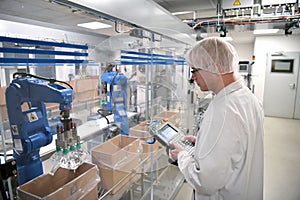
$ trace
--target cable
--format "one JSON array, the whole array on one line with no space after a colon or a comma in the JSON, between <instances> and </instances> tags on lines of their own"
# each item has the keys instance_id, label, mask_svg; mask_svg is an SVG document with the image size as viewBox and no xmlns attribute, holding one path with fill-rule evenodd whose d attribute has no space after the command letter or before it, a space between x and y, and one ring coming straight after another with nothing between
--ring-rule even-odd
<instances>
[{"instance_id":1,"label":"cable","mask_svg":"<svg viewBox=\"0 0 300 200\"><path fill-rule=\"evenodd\" d=\"M105 68L103 73L107 72L111 72L115 66L112 64L110 64Z\"/></svg>"},{"instance_id":2,"label":"cable","mask_svg":"<svg viewBox=\"0 0 300 200\"><path fill-rule=\"evenodd\" d=\"M152 141L147 141L148 144L153 144L157 141L156 140L153 136Z\"/></svg>"},{"instance_id":3,"label":"cable","mask_svg":"<svg viewBox=\"0 0 300 200\"><path fill-rule=\"evenodd\" d=\"M105 111L107 110L99 109L97 111L98 115L99 114L106 119L107 123L107 124L111 124L110 123L107 117L100 112L101 111Z\"/></svg>"},{"instance_id":4,"label":"cable","mask_svg":"<svg viewBox=\"0 0 300 200\"><path fill-rule=\"evenodd\" d=\"M1 196L2 198L0 199L7 200L8 200L6 191L4 187L2 176L1 175L0 182L1 180L0 185Z\"/></svg>"},{"instance_id":5,"label":"cable","mask_svg":"<svg viewBox=\"0 0 300 200\"><path fill-rule=\"evenodd\" d=\"M57 82L62 83L66 85L71 89L73 90L73 88L69 83L62 81L61 81L54 79L44 77L35 75L22 72L17 72L13 74L13 78L15 79L17 75L21 75L21 77L25 77L27 76L35 78L42 80L45 80L51 82L49 83L53 83Z\"/></svg>"}]
</instances>

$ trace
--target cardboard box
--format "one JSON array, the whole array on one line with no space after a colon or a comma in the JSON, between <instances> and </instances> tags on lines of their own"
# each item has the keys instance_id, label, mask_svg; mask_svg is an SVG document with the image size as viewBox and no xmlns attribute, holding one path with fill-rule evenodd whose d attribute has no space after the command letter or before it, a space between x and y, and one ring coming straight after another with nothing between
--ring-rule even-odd
<instances>
[{"instance_id":1,"label":"cardboard box","mask_svg":"<svg viewBox=\"0 0 300 200\"><path fill-rule=\"evenodd\" d=\"M88 91L77 93L74 94L74 100L75 98L77 102L83 102L96 99L100 97L99 96L96 92L97 91L92 90L90 91Z\"/></svg>"},{"instance_id":2,"label":"cardboard box","mask_svg":"<svg viewBox=\"0 0 300 200\"><path fill-rule=\"evenodd\" d=\"M92 162L96 164L99 169L99 174L101 179L100 186L108 190L114 187L110 193L114 194L119 190L127 183L134 178L135 174L131 171L138 165L139 159L139 141L137 138L123 135L119 135L97 146L92 149ZM117 185L115 184L120 183Z\"/></svg>"},{"instance_id":3,"label":"cardboard box","mask_svg":"<svg viewBox=\"0 0 300 200\"><path fill-rule=\"evenodd\" d=\"M146 142L152 140L152 137L149 132L149 128L148 124L151 120L147 120L145 121L140 123L130 129L130 134L132 137L136 137L140 139L140 143L142 147L142 151L140 151L140 162L142 162L142 163L139 167L135 169L136 173L143 173L149 169L151 164L151 159L150 155L152 150L154 159L155 159L159 156L162 151L161 150L162 148L166 149L157 141L153 144L149 144Z\"/></svg>"},{"instance_id":4,"label":"cardboard box","mask_svg":"<svg viewBox=\"0 0 300 200\"><path fill-rule=\"evenodd\" d=\"M126 185L132 181L135 180L137 174L131 170L135 169L139 162L139 159L136 155L136 157L126 164L122 168L114 168L99 164L99 174L101 178L100 186L105 189L109 190L112 189L110 194L115 194Z\"/></svg>"},{"instance_id":5,"label":"cardboard box","mask_svg":"<svg viewBox=\"0 0 300 200\"><path fill-rule=\"evenodd\" d=\"M7 108L6 105L0 105L1 114L2 118L2 121L4 121L8 120Z\"/></svg>"},{"instance_id":6,"label":"cardboard box","mask_svg":"<svg viewBox=\"0 0 300 200\"><path fill-rule=\"evenodd\" d=\"M92 149L92 156L95 160L96 161L103 165L114 167L121 164L122 161L126 162L126 159L136 155L138 151L139 144L139 140L137 138L123 135L118 135L111 139L99 145L98 145Z\"/></svg>"},{"instance_id":7,"label":"cardboard box","mask_svg":"<svg viewBox=\"0 0 300 200\"><path fill-rule=\"evenodd\" d=\"M5 86L1 87L0 88L0 105L6 105L6 97L5 92L7 87Z\"/></svg>"},{"instance_id":8,"label":"cardboard box","mask_svg":"<svg viewBox=\"0 0 300 200\"><path fill-rule=\"evenodd\" d=\"M159 156L160 157L162 153L166 152L165 147L164 147L157 141L153 144L149 144L145 142L143 142L141 143L143 148L142 152L140 154L140 159L143 164L141 165L136 169L137 173L144 173L149 171L150 173L151 167L150 169L151 163L154 159L156 163ZM151 157L151 153L153 153L152 155Z\"/></svg>"},{"instance_id":9,"label":"cardboard box","mask_svg":"<svg viewBox=\"0 0 300 200\"><path fill-rule=\"evenodd\" d=\"M150 154L152 150L154 152L164 147L157 141L153 144L149 144L145 142L142 142L142 145L143 149L142 154ZM151 147L153 148L151 151Z\"/></svg>"},{"instance_id":10,"label":"cardboard box","mask_svg":"<svg viewBox=\"0 0 300 200\"><path fill-rule=\"evenodd\" d=\"M23 200L50 200L69 199L92 200L98 200L98 184L100 180L98 174L98 170L96 165L88 163L84 163L75 170L71 170L60 168L53 174L45 174L38 177L22 185L17 188L17 193L18 199Z\"/></svg>"},{"instance_id":11,"label":"cardboard box","mask_svg":"<svg viewBox=\"0 0 300 200\"><path fill-rule=\"evenodd\" d=\"M147 120L145 121L140 123L135 126L131 127L130 130L130 136L136 137L139 138L148 138L152 136L150 134L149 131L148 123L151 121Z\"/></svg>"},{"instance_id":12,"label":"cardboard box","mask_svg":"<svg viewBox=\"0 0 300 200\"><path fill-rule=\"evenodd\" d=\"M0 87L0 109L1 113L0 113L2 117L2 121L4 121L8 120L7 110L6 105L6 95L5 97L6 86L2 86L4 87Z\"/></svg>"},{"instance_id":13,"label":"cardboard box","mask_svg":"<svg viewBox=\"0 0 300 200\"><path fill-rule=\"evenodd\" d=\"M79 79L70 81L68 83L72 86L74 94L73 104L74 104L91 100L94 100L99 98L98 91L98 82L99 82L98 78L94 77L87 77L83 79Z\"/></svg>"},{"instance_id":14,"label":"cardboard box","mask_svg":"<svg viewBox=\"0 0 300 200\"><path fill-rule=\"evenodd\" d=\"M87 191L85 195L84 195L80 198L77 200L98 200L98 185L95 185L94 187L88 190Z\"/></svg>"},{"instance_id":15,"label":"cardboard box","mask_svg":"<svg viewBox=\"0 0 300 200\"><path fill-rule=\"evenodd\" d=\"M153 119L161 120L164 119L168 121L169 121L176 126L178 126L180 122L180 117L178 112L172 111L166 111L162 112L156 115L156 117L155 115Z\"/></svg>"},{"instance_id":16,"label":"cardboard box","mask_svg":"<svg viewBox=\"0 0 300 200\"><path fill-rule=\"evenodd\" d=\"M98 84L99 80L98 79L94 79L88 78L86 79L80 79L76 80L75 87L76 92L81 93L81 92L94 91L98 89Z\"/></svg>"}]
</instances>

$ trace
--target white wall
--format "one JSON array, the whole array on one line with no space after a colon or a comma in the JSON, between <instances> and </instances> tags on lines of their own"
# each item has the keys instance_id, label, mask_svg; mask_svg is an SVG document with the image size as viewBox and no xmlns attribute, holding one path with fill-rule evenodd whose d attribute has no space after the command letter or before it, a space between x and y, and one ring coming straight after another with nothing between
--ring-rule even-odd
<instances>
[{"instance_id":1,"label":"white wall","mask_svg":"<svg viewBox=\"0 0 300 200\"><path fill-rule=\"evenodd\" d=\"M241 61L251 61L254 49L254 44L252 43L236 44L234 42L233 46L234 45L238 53L239 59Z\"/></svg>"},{"instance_id":2,"label":"white wall","mask_svg":"<svg viewBox=\"0 0 300 200\"><path fill-rule=\"evenodd\" d=\"M253 65L252 74L253 74L252 78L254 86L255 86L254 90L254 94L258 97L261 102L263 102L264 87L265 81L265 75L267 63L267 54L268 52L285 51L300 51L300 35L291 35L289 36L264 36L256 37L254 45L255 64Z\"/></svg>"},{"instance_id":3,"label":"white wall","mask_svg":"<svg viewBox=\"0 0 300 200\"><path fill-rule=\"evenodd\" d=\"M252 69L252 82L254 85L254 93L262 103L263 101L264 89L265 79L265 75L267 63L267 53L277 51L300 51L300 35L293 35L287 36L281 35L279 36L262 36L256 37L255 42L253 43L240 44L234 43L233 44L237 50L238 54L240 60L247 60L251 61L253 54L255 57L255 62Z\"/></svg>"}]
</instances>

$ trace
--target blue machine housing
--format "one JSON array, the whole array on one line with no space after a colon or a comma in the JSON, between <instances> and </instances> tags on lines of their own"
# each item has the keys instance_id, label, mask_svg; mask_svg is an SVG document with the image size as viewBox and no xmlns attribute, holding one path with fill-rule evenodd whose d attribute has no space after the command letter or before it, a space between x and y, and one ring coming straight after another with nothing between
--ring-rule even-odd
<instances>
[{"instance_id":1,"label":"blue machine housing","mask_svg":"<svg viewBox=\"0 0 300 200\"><path fill-rule=\"evenodd\" d=\"M126 114L127 106L127 78L123 73L117 72L113 71L115 72L107 72L102 74L101 79L107 85L107 89L106 93L107 97L107 103L106 108L108 111L112 111L114 115L114 121L116 124L120 124L121 132L121 134L125 135L129 135L129 127L127 113Z\"/></svg>"},{"instance_id":2,"label":"blue machine housing","mask_svg":"<svg viewBox=\"0 0 300 200\"><path fill-rule=\"evenodd\" d=\"M45 103L60 103L59 109L62 111L69 111L71 108L71 103L73 100L73 90L58 84L48 84L49 82L34 78L22 77L13 80L6 90L6 99L8 116L10 125L14 148L13 155L16 159L19 178L19 184L22 184L44 173L43 172L42 163L39 152L41 147L48 145L52 142L52 135L50 127L49 127ZM27 103L29 108L26 110L22 109L22 104Z\"/></svg>"}]
</instances>

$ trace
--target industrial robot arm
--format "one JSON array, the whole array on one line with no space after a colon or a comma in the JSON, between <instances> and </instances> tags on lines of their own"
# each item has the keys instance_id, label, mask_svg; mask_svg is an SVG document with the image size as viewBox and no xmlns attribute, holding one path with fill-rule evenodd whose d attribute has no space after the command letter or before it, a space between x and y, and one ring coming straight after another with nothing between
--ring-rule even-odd
<instances>
[{"instance_id":1,"label":"industrial robot arm","mask_svg":"<svg viewBox=\"0 0 300 200\"><path fill-rule=\"evenodd\" d=\"M49 126L48 121L45 103L59 103L59 108L61 112L64 127L67 127L71 120L69 115L73 98L73 92L72 88L67 88L59 84L55 84L55 80L51 79L47 81L43 78L24 73L16 73L13 80L6 90L6 99L8 116L10 125L14 148L13 156L16 158L17 164L17 168L19 175L19 183L22 184L44 173L43 170L39 152L40 148L49 144L52 142L52 134Z\"/></svg>"},{"instance_id":2,"label":"industrial robot arm","mask_svg":"<svg viewBox=\"0 0 300 200\"><path fill-rule=\"evenodd\" d=\"M116 124L120 127L122 136L123 135L129 135L129 130L128 119L126 109L127 111L127 78L124 74L117 71L113 71L109 72L106 72L102 74L101 79L104 83L105 85L106 100L107 103L106 107L107 111L111 111L114 115L114 123Z\"/></svg>"}]
</instances>

